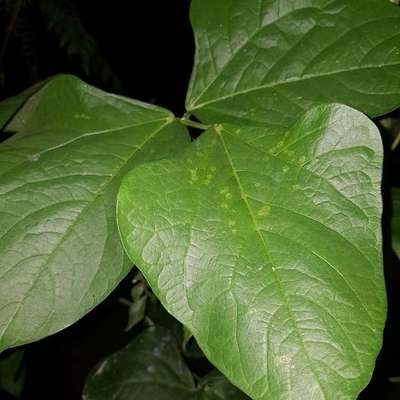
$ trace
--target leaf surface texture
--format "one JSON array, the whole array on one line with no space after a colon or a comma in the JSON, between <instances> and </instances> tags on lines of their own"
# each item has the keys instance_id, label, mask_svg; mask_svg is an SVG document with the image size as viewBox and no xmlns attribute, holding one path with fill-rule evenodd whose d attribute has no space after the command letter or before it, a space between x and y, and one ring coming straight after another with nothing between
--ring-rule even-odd
<instances>
[{"instance_id":1,"label":"leaf surface texture","mask_svg":"<svg viewBox=\"0 0 400 400\"><path fill-rule=\"evenodd\" d=\"M29 98L6 128L18 133L0 145L0 349L32 341L49 335L73 323L104 299L129 271L130 263L121 246L117 229L115 213L116 194L123 175L134 166L147 161L174 155L187 144L189 139L186 129L174 121L174 117L166 110L105 93L69 76L59 76L47 82L42 88Z\"/></svg>"},{"instance_id":2,"label":"leaf surface texture","mask_svg":"<svg viewBox=\"0 0 400 400\"><path fill-rule=\"evenodd\" d=\"M189 328L209 360L234 383L254 399L272 400L303 399L320 400L354 399L369 381L381 343L385 317L386 301L382 271L380 182L381 178L382 147L377 129L364 115L346 106L330 105L313 108L282 135L282 131L258 127L240 127L230 124L219 125L203 134L176 160L165 160L138 166L125 177L118 194L117 207L118 224L125 249L132 260L140 269L167 310Z\"/></svg>"}]
</instances>

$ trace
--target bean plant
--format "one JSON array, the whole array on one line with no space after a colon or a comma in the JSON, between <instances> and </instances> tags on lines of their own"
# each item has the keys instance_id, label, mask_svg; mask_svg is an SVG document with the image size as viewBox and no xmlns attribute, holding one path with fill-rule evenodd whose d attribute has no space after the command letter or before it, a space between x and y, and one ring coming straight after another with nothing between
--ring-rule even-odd
<instances>
[{"instance_id":1,"label":"bean plant","mask_svg":"<svg viewBox=\"0 0 400 400\"><path fill-rule=\"evenodd\" d=\"M186 98L186 113L179 117L160 107L101 91L72 76L59 74L0 104L0 125L9 138L0 144L0 351L44 338L71 325L103 301L135 265L140 271L140 284L133 287L134 325L144 316L143 297L155 296L169 313L184 326L187 338L193 336L204 354L217 370L202 378L193 377L182 357L180 345L171 331L154 323L125 348L98 365L87 381L85 399L156 399L353 400L370 380L381 345L386 315L386 300L382 255L382 202L381 189L383 150L379 130L372 118L382 116L400 106L400 8L388 0L192 0L190 16L196 43L194 66ZM400 254L399 218L393 222L393 248ZM393 189L393 215L399 215L399 190ZM192 141L188 127L202 133ZM399 143L399 136L393 138L393 148Z\"/></svg>"}]
</instances>

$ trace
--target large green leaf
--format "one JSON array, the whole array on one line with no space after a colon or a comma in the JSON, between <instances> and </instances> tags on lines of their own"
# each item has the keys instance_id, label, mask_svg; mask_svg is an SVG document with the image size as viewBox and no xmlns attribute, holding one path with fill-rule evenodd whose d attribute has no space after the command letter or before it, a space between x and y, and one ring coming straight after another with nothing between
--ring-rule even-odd
<instances>
[{"instance_id":1,"label":"large green leaf","mask_svg":"<svg viewBox=\"0 0 400 400\"><path fill-rule=\"evenodd\" d=\"M194 70L187 98L187 109L205 122L235 121L284 126L288 126L305 110L316 104L335 102L347 104L373 117L390 111L400 105L400 9L388 1L376 0L217 0L192 0L191 19L195 34L197 49Z\"/></svg>"},{"instance_id":2,"label":"large green leaf","mask_svg":"<svg viewBox=\"0 0 400 400\"><path fill-rule=\"evenodd\" d=\"M392 245L393 249L400 259L400 188L393 188L392 191Z\"/></svg>"},{"instance_id":3,"label":"large green leaf","mask_svg":"<svg viewBox=\"0 0 400 400\"><path fill-rule=\"evenodd\" d=\"M166 160L139 166L124 178L117 199L118 224L125 249L133 261L142 271L155 293L170 312L190 329L208 358L233 382L254 399L277 400L298 399L353 400L369 380L381 344L386 304L382 267L381 238L381 203L380 188L382 153L379 132L371 121L359 112L345 106L331 105L313 108L283 135L260 127L238 127L228 124L220 125L204 134L177 160Z\"/></svg>"},{"instance_id":4,"label":"large green leaf","mask_svg":"<svg viewBox=\"0 0 400 400\"><path fill-rule=\"evenodd\" d=\"M102 92L72 77L60 76L48 82L28 100L7 128L18 133L0 145L0 350L44 337L73 323L104 299L131 268L120 243L115 216L115 197L122 176L135 165L148 160L159 159L176 153L189 139L186 129L175 122L172 114L165 110Z\"/></svg>"},{"instance_id":5,"label":"large green leaf","mask_svg":"<svg viewBox=\"0 0 400 400\"><path fill-rule=\"evenodd\" d=\"M196 385L192 376L181 355L175 339L166 328L154 327L145 331L124 349L114 354L100 363L89 376L84 391L83 398L87 400L147 400L151 399L158 400L246 400L246 396L228 382L220 373L214 372L204 378Z\"/></svg>"}]
</instances>

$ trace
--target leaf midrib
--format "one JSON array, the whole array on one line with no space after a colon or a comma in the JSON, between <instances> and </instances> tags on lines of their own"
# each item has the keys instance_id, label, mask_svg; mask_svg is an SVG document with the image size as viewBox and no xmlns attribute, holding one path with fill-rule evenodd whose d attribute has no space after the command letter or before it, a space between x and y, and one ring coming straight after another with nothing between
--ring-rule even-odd
<instances>
[{"instance_id":1,"label":"leaf midrib","mask_svg":"<svg viewBox=\"0 0 400 400\"><path fill-rule=\"evenodd\" d=\"M338 74L357 71L367 69L373 69L385 67L399 66L400 62L395 62L397 63L393 63L378 65L365 65L361 67L356 67L345 69L340 70L332 71L328 73L319 74L290 78L283 81L278 81L255 87L240 91L224 96L219 97L199 104L192 108L188 107L188 111L194 111L202 108L210 104L217 103L224 100L245 94L265 89L271 89L289 84L301 82L309 80L321 78ZM391 94L398 94L398 92L385 92L386 95Z\"/></svg>"},{"instance_id":2,"label":"leaf midrib","mask_svg":"<svg viewBox=\"0 0 400 400\"><path fill-rule=\"evenodd\" d=\"M310 370L315 377L318 385L325 399L329 399L325 392L317 374L313 366L313 363L307 351L294 315L284 291L282 282L276 270L274 261L273 261L264 238L258 225L255 217L247 200L247 194L244 190L239 176L236 169L228 148L222 134L223 130L216 130L217 135L219 138L225 153L227 159L239 189L241 196L241 198L245 204L250 217L264 249L264 252L272 266L273 266L271 270L277 284L278 291L287 311L299 341L304 354L308 361L308 366Z\"/></svg>"},{"instance_id":3,"label":"leaf midrib","mask_svg":"<svg viewBox=\"0 0 400 400\"><path fill-rule=\"evenodd\" d=\"M237 56L260 31L274 24L278 21L292 14L306 9L315 10L322 12L324 8L311 7L304 7L289 11L287 14L282 15L265 25L261 25L240 45L221 69L220 71L216 71L215 77L210 81L200 93L191 103L186 106L189 112L205 107L207 105L219 102L227 99L263 89L273 88L287 84L295 83L313 79L316 79L343 73L361 70L395 66L400 65L400 62L383 64L373 64L360 66L332 71L326 73L303 75L301 76L273 82L240 91L224 96L219 97L196 105L196 103L215 83L221 75ZM351 26L347 31L342 34L332 43L326 48L322 49L312 60L312 61L334 44L340 39L344 37L353 30L357 29L372 22L380 21L383 19L397 19L396 17L390 16L378 19L372 19L355 26ZM277 65L280 60L277 60L271 68ZM323 6L325 8L331 4L331 2ZM191 81L190 90L191 93L193 85ZM300 40L309 32L305 32ZM318 25L314 25L312 29ZM213 57L211 57L213 62Z\"/></svg>"}]
</instances>

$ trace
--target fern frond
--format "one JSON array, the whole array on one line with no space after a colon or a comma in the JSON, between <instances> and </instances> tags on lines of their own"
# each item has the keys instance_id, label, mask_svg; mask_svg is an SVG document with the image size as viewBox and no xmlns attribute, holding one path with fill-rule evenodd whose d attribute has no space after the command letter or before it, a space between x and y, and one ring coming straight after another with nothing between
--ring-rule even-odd
<instances>
[{"instance_id":1,"label":"fern frond","mask_svg":"<svg viewBox=\"0 0 400 400\"><path fill-rule=\"evenodd\" d=\"M119 90L120 83L110 66L101 54L93 37L86 29L75 6L67 0L39 0L38 4L42 13L48 21L48 28L58 37L60 47L65 49L70 57L79 57L82 68L87 75L93 75L99 77L104 83L112 85L113 89Z\"/></svg>"}]
</instances>

